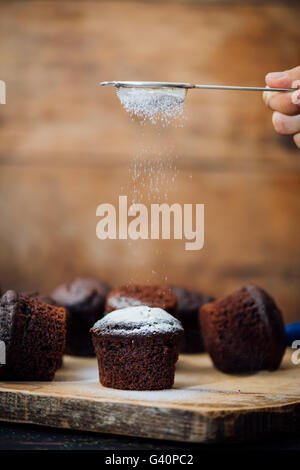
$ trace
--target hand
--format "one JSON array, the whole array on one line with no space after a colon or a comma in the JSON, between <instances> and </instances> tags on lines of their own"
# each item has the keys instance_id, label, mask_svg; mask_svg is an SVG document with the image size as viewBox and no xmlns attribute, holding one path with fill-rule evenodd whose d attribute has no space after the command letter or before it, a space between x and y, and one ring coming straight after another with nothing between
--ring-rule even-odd
<instances>
[{"instance_id":1,"label":"hand","mask_svg":"<svg viewBox=\"0 0 300 470\"><path fill-rule=\"evenodd\" d=\"M293 92L263 92L263 98L267 106L274 111L272 118L273 125L275 129L279 134L288 135L293 135L293 139L299 149L300 147L300 88ZM268 73L265 78L267 86L271 88L296 88L300 86L300 66L283 72L278 72Z\"/></svg>"}]
</instances>

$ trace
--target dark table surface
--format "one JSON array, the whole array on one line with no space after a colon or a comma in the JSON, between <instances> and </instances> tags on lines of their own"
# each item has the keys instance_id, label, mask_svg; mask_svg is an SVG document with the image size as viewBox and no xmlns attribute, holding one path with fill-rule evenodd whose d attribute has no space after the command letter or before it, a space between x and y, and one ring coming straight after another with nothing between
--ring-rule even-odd
<instances>
[{"instance_id":1,"label":"dark table surface","mask_svg":"<svg viewBox=\"0 0 300 470\"><path fill-rule=\"evenodd\" d=\"M180 452L205 450L214 452L217 450L249 450L265 450L269 451L278 450L300 450L300 435L286 436L288 435L281 435L256 442L238 443L231 443L214 445L197 444L163 441L95 433L49 428L30 425L0 422L0 450L104 450L108 451L115 450L141 450L160 451L167 450Z\"/></svg>"}]
</instances>

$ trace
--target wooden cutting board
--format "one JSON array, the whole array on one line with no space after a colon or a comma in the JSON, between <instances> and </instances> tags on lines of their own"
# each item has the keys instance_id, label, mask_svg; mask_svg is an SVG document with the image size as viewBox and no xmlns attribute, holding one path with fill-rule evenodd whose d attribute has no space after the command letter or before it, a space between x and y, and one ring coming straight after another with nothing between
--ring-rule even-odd
<instances>
[{"instance_id":1,"label":"wooden cutting board","mask_svg":"<svg viewBox=\"0 0 300 470\"><path fill-rule=\"evenodd\" d=\"M291 353L287 351L281 369L275 372L264 372L241 376L226 375L214 369L208 355L182 355L177 365L175 385L172 390L149 392L137 392L121 391L105 388L99 385L96 360L65 356L63 368L58 371L54 382L40 382L16 383L0 382L0 420L30 423L65 428L191 442L218 442L228 440L243 440L277 432L291 432L300 430L300 365L294 365L291 360Z\"/></svg>"}]
</instances>

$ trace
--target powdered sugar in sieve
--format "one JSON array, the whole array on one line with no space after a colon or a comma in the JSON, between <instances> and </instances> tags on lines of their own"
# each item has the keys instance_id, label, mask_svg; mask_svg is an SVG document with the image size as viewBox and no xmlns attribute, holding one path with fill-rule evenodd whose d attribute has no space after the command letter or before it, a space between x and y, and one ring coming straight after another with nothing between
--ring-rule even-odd
<instances>
[{"instance_id":1,"label":"powdered sugar in sieve","mask_svg":"<svg viewBox=\"0 0 300 470\"><path fill-rule=\"evenodd\" d=\"M123 87L122 86L117 88L117 95L126 111L144 121L148 120L155 124L160 121L163 125L168 125L175 119L183 117L184 109L183 105L186 95L186 89L176 88L145 88Z\"/></svg>"}]
</instances>

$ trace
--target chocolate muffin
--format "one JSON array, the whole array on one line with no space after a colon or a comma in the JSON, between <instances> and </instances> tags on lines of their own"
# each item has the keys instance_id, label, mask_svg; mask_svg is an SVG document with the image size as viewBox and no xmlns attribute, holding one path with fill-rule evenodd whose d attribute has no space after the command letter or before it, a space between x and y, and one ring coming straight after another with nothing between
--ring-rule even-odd
<instances>
[{"instance_id":1,"label":"chocolate muffin","mask_svg":"<svg viewBox=\"0 0 300 470\"><path fill-rule=\"evenodd\" d=\"M17 294L15 291L9 290L1 297L0 304L0 340L5 343L6 357L6 363L0 366L0 380L31 381L50 381L53 379L63 352L65 344L66 328L66 313L64 309L46 304L22 295Z\"/></svg>"},{"instance_id":2,"label":"chocolate muffin","mask_svg":"<svg viewBox=\"0 0 300 470\"><path fill-rule=\"evenodd\" d=\"M178 311L181 322L184 329L184 338L182 350L183 353L200 353L204 351L204 345L200 325L198 312L200 307L206 303L213 301L215 298L196 291L192 291L184 288L171 286L173 287L170 287L177 297L178 301Z\"/></svg>"},{"instance_id":3,"label":"chocolate muffin","mask_svg":"<svg viewBox=\"0 0 300 470\"><path fill-rule=\"evenodd\" d=\"M163 309L172 315L178 318L177 298L175 294L168 288L158 286L146 285L124 285L112 290L107 297L105 311L108 313L114 310L121 309L131 306L145 305L153 308L155 307Z\"/></svg>"},{"instance_id":4,"label":"chocolate muffin","mask_svg":"<svg viewBox=\"0 0 300 470\"><path fill-rule=\"evenodd\" d=\"M157 390L171 388L174 381L175 367L183 335L183 328L178 320L160 308L152 308L145 306L127 307L110 313L95 324L91 330L93 341L98 362L100 383L107 387L126 390Z\"/></svg>"},{"instance_id":5,"label":"chocolate muffin","mask_svg":"<svg viewBox=\"0 0 300 470\"><path fill-rule=\"evenodd\" d=\"M56 305L53 299L51 299L51 297L41 293L37 291L26 291L21 294L30 298L32 298L49 305ZM58 368L61 368L63 365L63 353L58 363Z\"/></svg>"},{"instance_id":6,"label":"chocolate muffin","mask_svg":"<svg viewBox=\"0 0 300 470\"><path fill-rule=\"evenodd\" d=\"M263 369L274 370L278 368L285 350L286 339L284 325L281 313L271 296L262 289L253 285L246 285L234 293L214 302L206 304L200 308L200 323L206 349L210 354L215 366L220 370L227 373L237 373L258 371Z\"/></svg>"},{"instance_id":7,"label":"chocolate muffin","mask_svg":"<svg viewBox=\"0 0 300 470\"><path fill-rule=\"evenodd\" d=\"M91 357L95 355L89 331L96 321L102 318L104 312L106 296L110 289L106 283L93 279L77 279L69 284L64 284L56 288L51 297L56 304L65 307L67 312L67 333L65 353L70 355Z\"/></svg>"}]
</instances>

